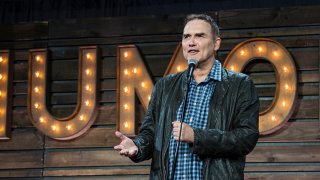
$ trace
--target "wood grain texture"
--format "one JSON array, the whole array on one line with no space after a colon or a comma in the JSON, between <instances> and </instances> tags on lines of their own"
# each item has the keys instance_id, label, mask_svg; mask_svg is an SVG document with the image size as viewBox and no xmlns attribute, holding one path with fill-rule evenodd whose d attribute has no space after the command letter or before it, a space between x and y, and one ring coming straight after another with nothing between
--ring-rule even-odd
<instances>
[{"instance_id":1,"label":"wood grain texture","mask_svg":"<svg viewBox=\"0 0 320 180\"><path fill-rule=\"evenodd\" d=\"M97 167L77 168L63 168L65 169L57 168L46 168L44 171L44 175L47 176L65 177L76 176L102 176L129 175L138 175L136 174L143 175L149 175L150 170L150 166L122 166L113 168L107 167L103 167L95 168Z\"/></svg>"},{"instance_id":2,"label":"wood grain texture","mask_svg":"<svg viewBox=\"0 0 320 180\"><path fill-rule=\"evenodd\" d=\"M35 178L40 177L38 178L42 177L43 173L43 170L41 169L17 169L11 170L6 169L4 170L0 170L0 178L1 180L3 176L5 180L5 177L17 178L20 177L20 179L23 178L30 177Z\"/></svg>"},{"instance_id":3,"label":"wood grain texture","mask_svg":"<svg viewBox=\"0 0 320 180\"><path fill-rule=\"evenodd\" d=\"M84 37L99 37L112 36L135 35L143 35L154 34L154 30L158 28L158 33L164 34L181 33L182 28L182 24L184 16L173 16L169 17L137 17L115 18L100 18L84 20L74 20L56 21L52 21L48 24L50 24L49 35L53 38L61 38ZM181 22L175 26L171 25L177 22ZM98 28L89 28L91 27L100 27Z\"/></svg>"},{"instance_id":4,"label":"wood grain texture","mask_svg":"<svg viewBox=\"0 0 320 180\"><path fill-rule=\"evenodd\" d=\"M246 163L245 171L248 175L251 172L271 172L269 171L276 172L295 172L299 171L310 172L319 172L320 168L320 164L318 163L299 163L295 164L289 163Z\"/></svg>"},{"instance_id":5,"label":"wood grain texture","mask_svg":"<svg viewBox=\"0 0 320 180\"><path fill-rule=\"evenodd\" d=\"M267 9L253 9L249 11L247 10L237 10L219 11L219 23L222 28L239 28L262 27L272 27L276 25L279 26L301 26L311 24L319 24L320 15L318 14L319 8L318 6L311 6L307 7L293 7L289 8ZM301 14L305 14L302 17Z\"/></svg>"},{"instance_id":6,"label":"wood grain texture","mask_svg":"<svg viewBox=\"0 0 320 180\"><path fill-rule=\"evenodd\" d=\"M295 144L285 146L280 144L279 145L275 145L271 144L268 146L256 146L254 150L247 156L246 162L269 162L267 163L274 162L289 162L293 163L293 162L297 163L310 162L320 162L320 152L319 154L320 147L318 142L317 145L293 145Z\"/></svg>"},{"instance_id":7,"label":"wood grain texture","mask_svg":"<svg viewBox=\"0 0 320 180\"><path fill-rule=\"evenodd\" d=\"M246 173L245 175L245 179L252 180L254 179L257 180L261 179L266 180L275 180L273 179L282 180L289 180L287 179L296 180L306 179L311 180L309 179L315 180L319 178L319 172L297 172L293 173L283 172L277 173L273 172L270 172L266 173Z\"/></svg>"},{"instance_id":8,"label":"wood grain texture","mask_svg":"<svg viewBox=\"0 0 320 180\"><path fill-rule=\"evenodd\" d=\"M0 164L0 169L19 169L24 168L22 169L29 168L42 168L43 166L43 151L41 150L36 150L28 151L21 149L23 150L15 151L1 151L0 154L1 163Z\"/></svg>"},{"instance_id":9,"label":"wood grain texture","mask_svg":"<svg viewBox=\"0 0 320 180\"><path fill-rule=\"evenodd\" d=\"M79 138L69 141L58 141L48 138L46 138L46 142L45 146L47 149L52 148L76 148L97 147L112 147L120 143L119 139L115 136L115 128L91 128L87 133L82 136L84 137Z\"/></svg>"},{"instance_id":10,"label":"wood grain texture","mask_svg":"<svg viewBox=\"0 0 320 180\"><path fill-rule=\"evenodd\" d=\"M38 130L34 128L29 128L27 129L13 129L10 140L5 141L1 141L0 151L3 150L7 150L5 151L12 150L22 150L20 149L27 150L32 150L43 149L44 143L43 144L44 140L43 141L44 136Z\"/></svg>"},{"instance_id":11,"label":"wood grain texture","mask_svg":"<svg viewBox=\"0 0 320 180\"><path fill-rule=\"evenodd\" d=\"M44 167L78 167L99 166L108 166L133 165L137 165L128 158L120 156L117 151L112 149L100 148L98 149L83 149L63 150L65 149L59 150L49 150L45 152L44 161ZM146 161L139 164L140 165L145 165L150 164L150 161Z\"/></svg>"}]
</instances>

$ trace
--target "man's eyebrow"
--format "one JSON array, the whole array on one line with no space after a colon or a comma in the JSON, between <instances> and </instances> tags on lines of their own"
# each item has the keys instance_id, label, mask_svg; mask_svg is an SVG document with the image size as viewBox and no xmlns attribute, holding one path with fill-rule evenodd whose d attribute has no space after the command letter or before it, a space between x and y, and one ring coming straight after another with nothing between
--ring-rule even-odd
<instances>
[{"instance_id":1,"label":"man's eyebrow","mask_svg":"<svg viewBox=\"0 0 320 180\"><path fill-rule=\"evenodd\" d=\"M203 33L197 33L194 35L199 36L203 36L207 34L205 33L201 32Z\"/></svg>"},{"instance_id":2,"label":"man's eyebrow","mask_svg":"<svg viewBox=\"0 0 320 180\"><path fill-rule=\"evenodd\" d=\"M202 32L200 33L195 33L195 36L203 36L207 34L203 32ZM184 33L186 34L183 34L183 36L190 36L192 34L188 33Z\"/></svg>"}]
</instances>

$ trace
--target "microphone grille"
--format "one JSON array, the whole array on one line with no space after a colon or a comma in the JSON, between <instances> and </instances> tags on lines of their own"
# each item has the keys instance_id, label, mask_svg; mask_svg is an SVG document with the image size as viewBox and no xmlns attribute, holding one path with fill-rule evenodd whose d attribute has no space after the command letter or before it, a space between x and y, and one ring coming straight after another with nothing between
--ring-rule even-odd
<instances>
[{"instance_id":1,"label":"microphone grille","mask_svg":"<svg viewBox=\"0 0 320 180\"><path fill-rule=\"evenodd\" d=\"M193 65L196 67L197 67L198 63L198 61L194 59L189 59L188 62L188 66Z\"/></svg>"}]
</instances>

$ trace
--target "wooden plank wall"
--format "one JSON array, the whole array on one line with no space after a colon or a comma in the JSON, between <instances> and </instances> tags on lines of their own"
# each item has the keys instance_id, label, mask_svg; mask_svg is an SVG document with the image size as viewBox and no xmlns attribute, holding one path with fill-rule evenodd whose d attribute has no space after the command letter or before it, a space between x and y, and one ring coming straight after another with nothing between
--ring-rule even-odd
<instances>
[{"instance_id":1,"label":"wooden plank wall","mask_svg":"<svg viewBox=\"0 0 320 180\"><path fill-rule=\"evenodd\" d=\"M119 157L112 147L119 142L113 135L116 127L116 51L117 45L130 44L137 45L154 81L158 80L163 74L181 38L183 15L170 15L166 16L132 17L64 20L0 26L0 49L9 49L13 52L14 64L12 138L8 141L0 141L0 177L4 179L83 179L148 179L150 161L134 165L129 159ZM246 179L315 179L320 177L319 73L320 39L320 6L307 7L264 9L234 10L212 12L208 13L215 17L221 28L222 45L217 57L223 62L230 50L239 43L250 38L261 37L274 39L287 48L296 62L298 73L299 94L296 108L290 120L281 131L266 137L261 137L255 149L247 158L246 171L245 175ZM63 117L72 113L76 104L78 51L79 46L98 45L101 51L101 74L99 78L101 98L98 118L94 124L84 136L75 140L63 142L53 140L39 133L30 122L27 115L27 94L28 50L34 48L46 48L50 49L51 89L51 110L57 117ZM262 109L267 107L272 101L275 90L275 75L272 66L267 63L257 61L245 70L253 78L259 93Z\"/></svg>"}]
</instances>

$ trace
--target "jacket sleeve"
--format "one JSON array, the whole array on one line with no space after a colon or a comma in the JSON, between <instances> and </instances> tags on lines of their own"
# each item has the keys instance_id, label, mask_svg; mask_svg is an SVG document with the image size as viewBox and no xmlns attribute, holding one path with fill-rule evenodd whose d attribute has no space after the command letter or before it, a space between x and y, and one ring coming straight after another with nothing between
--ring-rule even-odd
<instances>
[{"instance_id":1,"label":"jacket sleeve","mask_svg":"<svg viewBox=\"0 0 320 180\"><path fill-rule=\"evenodd\" d=\"M235 157L244 156L251 152L255 146L259 137L258 123L259 111L259 100L254 86L250 78L247 75L246 77L239 86L240 90L238 96L237 96L235 112L233 113L230 112L230 115L234 114L231 124L232 124L232 129L228 131L224 131L217 129L194 129L194 143L190 147L191 151L199 155L221 157Z\"/></svg>"},{"instance_id":2,"label":"jacket sleeve","mask_svg":"<svg viewBox=\"0 0 320 180\"><path fill-rule=\"evenodd\" d=\"M157 92L158 86L159 83L157 83L154 88L152 92L151 98L148 107L148 109L144 117L144 119L139 131L138 135L133 139L133 141L136 145L138 148L138 153L135 157L131 157L131 160L135 162L139 162L152 158L153 149L154 143L154 138L155 116L157 109L156 107L159 100Z\"/></svg>"}]
</instances>

